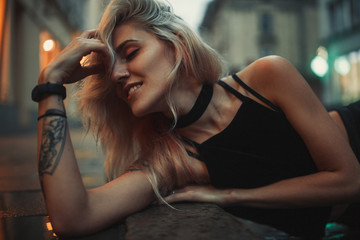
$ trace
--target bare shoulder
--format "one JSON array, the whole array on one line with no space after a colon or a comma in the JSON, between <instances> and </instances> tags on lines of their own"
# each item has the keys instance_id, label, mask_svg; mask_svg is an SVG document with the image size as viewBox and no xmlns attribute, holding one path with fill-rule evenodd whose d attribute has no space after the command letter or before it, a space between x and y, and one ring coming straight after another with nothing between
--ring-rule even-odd
<instances>
[{"instance_id":1,"label":"bare shoulder","mask_svg":"<svg viewBox=\"0 0 360 240\"><path fill-rule=\"evenodd\" d=\"M248 81L252 84L264 84L269 83L274 84L274 81L281 81L285 77L290 75L288 74L298 74L297 70L294 67L288 60L282 57L275 55L271 55L273 56L268 56L261 58L257 60L252 63L239 74L246 74Z\"/></svg>"},{"instance_id":2,"label":"bare shoulder","mask_svg":"<svg viewBox=\"0 0 360 240\"><path fill-rule=\"evenodd\" d=\"M304 88L308 90L310 89L305 80L293 65L286 59L276 55L261 58L255 61L242 71L237 74L242 77L247 84L254 89L264 96L273 103L281 107L285 94L283 93L289 93L289 97L297 92L302 93L304 92Z\"/></svg>"},{"instance_id":3,"label":"bare shoulder","mask_svg":"<svg viewBox=\"0 0 360 240\"><path fill-rule=\"evenodd\" d=\"M274 67L278 67L283 65L290 64L290 62L286 59L283 57L276 55L270 55L268 56L267 56L260 58L253 62L253 64L258 64L256 65L266 67L270 69L274 69Z\"/></svg>"},{"instance_id":4,"label":"bare shoulder","mask_svg":"<svg viewBox=\"0 0 360 240\"><path fill-rule=\"evenodd\" d=\"M278 100L279 102L278 94L284 91L291 91L297 88L294 84L295 81L302 84L305 82L301 75L296 69L289 61L282 57L276 55L272 55L261 58L255 61L248 66L237 74L245 83L257 92L266 98L274 104L279 106Z\"/></svg>"}]
</instances>

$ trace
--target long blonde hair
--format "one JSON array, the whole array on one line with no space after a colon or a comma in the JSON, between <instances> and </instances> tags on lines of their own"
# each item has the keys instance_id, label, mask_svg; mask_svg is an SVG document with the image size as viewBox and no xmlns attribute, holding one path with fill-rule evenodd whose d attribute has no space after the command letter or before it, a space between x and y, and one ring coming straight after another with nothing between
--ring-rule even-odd
<instances>
[{"instance_id":1,"label":"long blonde hair","mask_svg":"<svg viewBox=\"0 0 360 240\"><path fill-rule=\"evenodd\" d=\"M175 47L176 61L168 78L169 86L166 96L167 103L173 114L175 121L171 123L160 113L151 115L141 118L134 117L128 105L117 97L112 83L107 74L95 76L90 80L83 81L78 94L80 102L80 109L83 114L83 118L88 128L94 131L106 154L105 169L106 175L109 181L123 174L132 164L142 168L147 175L154 188L156 194L160 196L175 187L180 187L190 182L200 183L204 180L192 172L189 162L189 157L181 138L172 130L177 118L175 105L170 92L183 77L191 75L196 79L203 82L215 83L222 74L222 61L219 55L210 47L201 40L194 31L190 29L184 21L173 13L170 5L164 1L156 0L113 0L106 9L98 29L98 37L108 46L114 61L115 55L112 44L112 34L115 28L124 23L131 22Z\"/></svg>"}]
</instances>

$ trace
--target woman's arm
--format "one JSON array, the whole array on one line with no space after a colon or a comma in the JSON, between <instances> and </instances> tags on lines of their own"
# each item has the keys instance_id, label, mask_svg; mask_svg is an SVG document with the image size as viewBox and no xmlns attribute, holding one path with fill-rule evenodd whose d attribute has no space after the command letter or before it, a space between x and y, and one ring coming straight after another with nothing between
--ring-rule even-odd
<instances>
[{"instance_id":1,"label":"woman's arm","mask_svg":"<svg viewBox=\"0 0 360 240\"><path fill-rule=\"evenodd\" d=\"M258 207L269 207L282 208L321 205L329 205L352 202L360 197L360 169L359 164L346 139L305 81L292 65L282 58L273 56L258 60L252 67L257 70L251 74L251 83L253 87L284 111L285 115L304 141L319 171L315 174L284 180L264 187L252 189L232 189L220 190L209 187L201 187L195 186L180 190L166 199L171 202L188 200L193 201L211 201L223 205L242 205Z\"/></svg>"},{"instance_id":2,"label":"woman's arm","mask_svg":"<svg viewBox=\"0 0 360 240\"><path fill-rule=\"evenodd\" d=\"M86 234L100 230L112 224L118 220L130 214L143 208L152 202L155 198L151 185L144 174L140 171L127 173L115 180L101 187L87 191L83 184L76 160L65 115L65 108L61 96L55 95L50 95L39 101L39 116L43 115L50 110L60 114L41 117L38 123L38 152L39 174L47 208L55 232L61 235L75 235ZM90 31L85 33L71 43L55 59L48 67L43 70L39 78L39 84L43 84L48 82L58 84L75 82L87 76L104 70L105 66L97 66L84 67L79 64L82 57L94 51L107 57L107 49L99 40L90 38L96 32Z\"/></svg>"}]
</instances>

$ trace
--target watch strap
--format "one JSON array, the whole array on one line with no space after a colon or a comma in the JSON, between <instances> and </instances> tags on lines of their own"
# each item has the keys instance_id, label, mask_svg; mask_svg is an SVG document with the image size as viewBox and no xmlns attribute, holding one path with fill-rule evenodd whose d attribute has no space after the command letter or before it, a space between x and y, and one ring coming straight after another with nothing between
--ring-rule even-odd
<instances>
[{"instance_id":1,"label":"watch strap","mask_svg":"<svg viewBox=\"0 0 360 240\"><path fill-rule=\"evenodd\" d=\"M66 89L63 85L59 84L49 83L48 81L48 83L35 86L32 92L31 96L33 101L38 102L40 101L47 96L50 95L54 94L59 95L64 99L66 98Z\"/></svg>"}]
</instances>

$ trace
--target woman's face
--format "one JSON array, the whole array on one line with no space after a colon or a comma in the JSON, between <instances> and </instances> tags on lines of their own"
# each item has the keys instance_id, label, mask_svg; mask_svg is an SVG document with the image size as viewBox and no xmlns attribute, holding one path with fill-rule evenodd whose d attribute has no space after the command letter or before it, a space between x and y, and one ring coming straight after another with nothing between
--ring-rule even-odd
<instances>
[{"instance_id":1,"label":"woman's face","mask_svg":"<svg viewBox=\"0 0 360 240\"><path fill-rule=\"evenodd\" d=\"M174 51L169 44L162 41L152 34L145 31L131 23L127 23L119 26L114 31L112 37L112 42L116 55L116 60L111 73L111 78L116 84L117 95L129 105L134 115L139 117L156 112L168 112L168 106L164 97L168 84L168 77L172 69L175 62Z\"/></svg>"}]
</instances>

